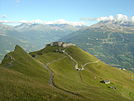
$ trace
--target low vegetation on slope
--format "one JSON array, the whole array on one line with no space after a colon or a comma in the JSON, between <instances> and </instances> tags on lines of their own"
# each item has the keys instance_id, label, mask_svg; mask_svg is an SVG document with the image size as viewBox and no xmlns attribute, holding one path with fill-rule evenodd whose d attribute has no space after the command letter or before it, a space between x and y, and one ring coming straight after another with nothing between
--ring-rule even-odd
<instances>
[{"instance_id":1,"label":"low vegetation on slope","mask_svg":"<svg viewBox=\"0 0 134 101\"><path fill-rule=\"evenodd\" d=\"M133 82L134 84L133 78L133 74L129 72L124 70L124 71L114 67L112 67L102 62L95 57L79 48L74 46L66 48L59 47L55 46L49 46L39 51L31 53L32 56L35 56L35 58L43 63L48 65L50 69L54 72L54 81L57 86L67 91L71 91L75 93L80 95L85 98L92 101L106 101L110 100L117 101L121 100L124 101L131 101L134 97L134 89ZM82 68L85 65L84 70L76 70L75 65L77 64L70 58L72 58L78 62L78 68ZM103 80L109 80L112 82L108 85L99 82ZM64 51L69 54L67 56L64 52Z\"/></svg>"},{"instance_id":2,"label":"low vegetation on slope","mask_svg":"<svg viewBox=\"0 0 134 101\"><path fill-rule=\"evenodd\" d=\"M0 101L45 101L72 101L76 100L81 101L79 97L76 97L73 95L52 87L48 84L50 74L49 74L48 70L46 70L42 64L33 58L28 54L21 48L18 46L17 45L14 51L7 54L2 62L1 66L0 67Z\"/></svg>"},{"instance_id":3,"label":"low vegetation on slope","mask_svg":"<svg viewBox=\"0 0 134 101\"><path fill-rule=\"evenodd\" d=\"M24 101L28 100L29 101L67 101L120 101L133 101L134 97L134 74L128 71L109 66L92 55L86 52L75 46L71 46L65 48L57 46L48 46L41 50L27 54L23 49L18 46L17 45L14 51L7 54L2 62L0 69L0 101L17 101L19 100ZM101 82L106 80L110 81L110 84L106 84Z\"/></svg>"}]
</instances>

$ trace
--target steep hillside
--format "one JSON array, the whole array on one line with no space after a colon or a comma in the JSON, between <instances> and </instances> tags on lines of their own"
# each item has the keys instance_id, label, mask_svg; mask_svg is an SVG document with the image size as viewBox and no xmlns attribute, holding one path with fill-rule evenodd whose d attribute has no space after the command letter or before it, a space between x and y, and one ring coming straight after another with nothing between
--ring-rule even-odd
<instances>
[{"instance_id":1,"label":"steep hillside","mask_svg":"<svg viewBox=\"0 0 134 101\"><path fill-rule=\"evenodd\" d=\"M100 22L85 29L72 33L61 40L63 41L75 43L83 49L92 54L96 56L103 61L113 66L124 68L134 71L134 45L133 47L134 41L134 27L129 25L122 25L117 23L107 22Z\"/></svg>"},{"instance_id":2,"label":"steep hillside","mask_svg":"<svg viewBox=\"0 0 134 101\"><path fill-rule=\"evenodd\" d=\"M24 101L28 100L29 101L58 101L133 101L134 97L134 74L126 70L121 70L117 68L109 66L92 55L73 45L73 44L66 45L56 44L55 42L54 46L47 45L44 49L34 52L30 53L30 55L24 51L20 46L16 46L14 51L7 54L4 58L0 67L0 101L17 101L19 100ZM103 83L107 80L108 84Z\"/></svg>"},{"instance_id":3,"label":"steep hillside","mask_svg":"<svg viewBox=\"0 0 134 101\"><path fill-rule=\"evenodd\" d=\"M134 97L134 88L133 83L134 83L133 79L134 74L129 72L125 70L121 70L117 68L113 67L110 66L97 59L97 58L86 52L75 46L66 47L66 48L61 47L57 46L47 46L46 48L39 51L30 53L34 58L38 60L42 63L47 65L50 70L52 79L53 81L51 85L60 89L66 92L68 92L82 97L83 98L87 99L89 101L131 101ZM103 81L101 80L109 80L112 82L109 84L104 84L99 81Z\"/></svg>"},{"instance_id":4,"label":"steep hillside","mask_svg":"<svg viewBox=\"0 0 134 101\"><path fill-rule=\"evenodd\" d=\"M20 45L24 48L28 50L32 49L33 48L31 44L29 43L25 44L27 43L23 42L22 41L17 39L13 37L0 35L0 63L1 61L4 57L4 55L12 50L13 50L16 45L16 44Z\"/></svg>"},{"instance_id":5,"label":"steep hillside","mask_svg":"<svg viewBox=\"0 0 134 101\"><path fill-rule=\"evenodd\" d=\"M49 84L49 77L50 75L45 65L34 59L21 48L22 47L16 46L14 51L7 54L2 62L2 63L0 66L0 91L1 89L0 96L0 101L27 101L25 100L32 101L45 101L43 100L52 101L76 101L74 100L82 101L81 98L76 96L77 95L70 94L56 88L51 87Z\"/></svg>"}]
</instances>

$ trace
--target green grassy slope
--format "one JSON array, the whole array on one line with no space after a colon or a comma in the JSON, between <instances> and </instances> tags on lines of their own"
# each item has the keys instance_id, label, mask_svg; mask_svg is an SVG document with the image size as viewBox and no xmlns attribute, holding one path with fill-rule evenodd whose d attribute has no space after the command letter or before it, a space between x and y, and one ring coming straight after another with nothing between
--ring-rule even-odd
<instances>
[{"instance_id":1,"label":"green grassy slope","mask_svg":"<svg viewBox=\"0 0 134 101\"><path fill-rule=\"evenodd\" d=\"M134 97L134 74L130 72L125 70L121 70L110 66L97 59L97 58L75 46L70 47L66 48L58 47L52 47L48 46L41 50L27 54L20 46L16 46L14 51L7 54L2 62L0 66L0 101L56 101L133 101ZM78 67L81 68L84 64L88 63L84 68L86 70L80 71L75 70L76 62L78 63ZM104 84L99 82L102 80L109 80L112 82L109 84ZM62 52L55 52L60 49L61 50L65 50L66 54ZM50 78L52 79L53 85L49 85ZM48 69L45 69L45 65L47 65ZM117 89L114 89L108 87L113 87Z\"/></svg>"},{"instance_id":2,"label":"green grassy slope","mask_svg":"<svg viewBox=\"0 0 134 101\"><path fill-rule=\"evenodd\" d=\"M81 98L71 94L69 94L65 92L50 86L48 83L50 74L49 73L44 67L44 66L34 59L21 48L22 47L16 46L14 51L7 54L2 62L2 63L0 66L0 101L74 101L76 100L81 101Z\"/></svg>"},{"instance_id":3,"label":"green grassy slope","mask_svg":"<svg viewBox=\"0 0 134 101\"><path fill-rule=\"evenodd\" d=\"M66 49L59 47L46 47L46 48L39 51L30 53L31 55L35 55L36 56L35 58L45 64L48 64L51 69L54 73L55 74L54 79L55 84L59 87L65 90L74 92L81 95L82 96L87 99L93 101L132 101L134 98L134 85L133 77L134 79L134 74L127 71L120 70L116 68L110 66L100 61L95 57L91 55L77 47L73 47L65 48ZM74 62L66 55L62 53L56 52L55 51L56 49L60 49L58 48L63 49L72 57L78 62L79 66L80 69L82 64L83 65L88 62L90 62L89 64L85 66L85 70L81 71L79 71L75 70L74 66ZM111 84L107 85L100 83L101 80L110 80L111 82ZM116 87L116 89L108 88L110 87ZM98 63L93 63L96 61Z\"/></svg>"}]
</instances>

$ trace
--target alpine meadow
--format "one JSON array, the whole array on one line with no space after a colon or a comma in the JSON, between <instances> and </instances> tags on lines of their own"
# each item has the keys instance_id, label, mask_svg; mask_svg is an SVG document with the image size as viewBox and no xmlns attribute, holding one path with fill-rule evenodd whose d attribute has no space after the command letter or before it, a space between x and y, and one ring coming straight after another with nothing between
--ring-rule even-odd
<instances>
[{"instance_id":1,"label":"alpine meadow","mask_svg":"<svg viewBox=\"0 0 134 101\"><path fill-rule=\"evenodd\" d=\"M134 0L113 0L109 1L105 0L38 0L0 0L0 101L134 101L134 12L133 14L134 6Z\"/></svg>"}]
</instances>

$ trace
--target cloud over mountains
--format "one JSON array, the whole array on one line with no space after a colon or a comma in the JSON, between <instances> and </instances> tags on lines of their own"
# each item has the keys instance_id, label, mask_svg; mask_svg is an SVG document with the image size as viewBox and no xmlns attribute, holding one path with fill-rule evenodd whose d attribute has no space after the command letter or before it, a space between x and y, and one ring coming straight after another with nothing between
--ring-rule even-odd
<instances>
[{"instance_id":1,"label":"cloud over mountains","mask_svg":"<svg viewBox=\"0 0 134 101\"><path fill-rule=\"evenodd\" d=\"M83 18L79 19L83 21L77 21L79 22L73 21L69 21L62 19L60 19L52 21L48 21L37 19L29 21L27 20L14 21L4 20L0 20L0 23L20 23L35 24L33 23L42 24L67 24L75 26L80 26L88 24L87 22L90 21L98 21L96 22L104 21L108 21L119 22L123 23L124 22L129 22L134 23L134 16L130 17L129 17L126 15L120 14L118 14L114 16L106 16L95 18L90 17L86 18ZM1 15L0 18L6 18L6 15Z\"/></svg>"},{"instance_id":2,"label":"cloud over mountains","mask_svg":"<svg viewBox=\"0 0 134 101\"><path fill-rule=\"evenodd\" d=\"M69 21L62 19L60 19L52 21L46 21L38 19L34 20L28 21L27 20L13 21L4 20L0 20L0 23L25 23L32 24L36 23L41 24L67 24L75 26L81 26L86 24L83 22L79 22Z\"/></svg>"},{"instance_id":3,"label":"cloud over mountains","mask_svg":"<svg viewBox=\"0 0 134 101\"><path fill-rule=\"evenodd\" d=\"M97 21L125 21L123 22L128 21L134 21L134 16L129 18L127 15L119 14L118 14L114 16L106 16L97 18Z\"/></svg>"},{"instance_id":4,"label":"cloud over mountains","mask_svg":"<svg viewBox=\"0 0 134 101\"><path fill-rule=\"evenodd\" d=\"M0 15L0 18L7 18L7 16L5 15Z\"/></svg>"},{"instance_id":5,"label":"cloud over mountains","mask_svg":"<svg viewBox=\"0 0 134 101\"><path fill-rule=\"evenodd\" d=\"M126 15L120 14L118 14L114 16L106 16L95 18L89 18L91 17L87 18L81 18L81 20L88 21L114 21L117 22L115 21L119 22L117 21L122 22L134 22L134 16L130 17L129 17Z\"/></svg>"}]
</instances>

